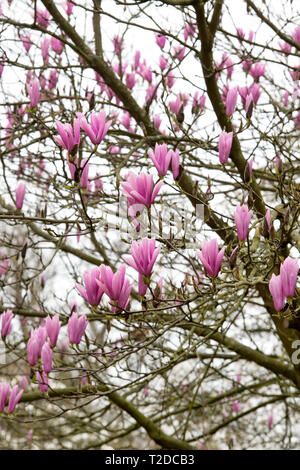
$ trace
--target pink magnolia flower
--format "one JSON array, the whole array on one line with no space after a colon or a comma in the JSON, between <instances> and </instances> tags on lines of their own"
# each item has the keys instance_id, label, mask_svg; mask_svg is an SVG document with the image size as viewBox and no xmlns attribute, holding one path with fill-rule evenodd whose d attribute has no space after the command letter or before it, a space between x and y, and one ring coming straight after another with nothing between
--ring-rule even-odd
<instances>
[{"instance_id":1,"label":"pink magnolia flower","mask_svg":"<svg viewBox=\"0 0 300 470\"><path fill-rule=\"evenodd\" d=\"M284 93L283 102L284 106L287 107L289 103L289 92L287 89Z\"/></svg>"},{"instance_id":2,"label":"pink magnolia flower","mask_svg":"<svg viewBox=\"0 0 300 470\"><path fill-rule=\"evenodd\" d=\"M49 373L52 369L52 360L53 354L51 349L48 343L46 342L45 342L42 348L41 353L42 364L43 370L45 373Z\"/></svg>"},{"instance_id":3,"label":"pink magnolia flower","mask_svg":"<svg viewBox=\"0 0 300 470\"><path fill-rule=\"evenodd\" d=\"M300 26L297 26L293 34L293 38L295 41L296 42L299 44L300 44Z\"/></svg>"},{"instance_id":4,"label":"pink magnolia flower","mask_svg":"<svg viewBox=\"0 0 300 470\"><path fill-rule=\"evenodd\" d=\"M293 69L295 70L290 70L290 74L293 80L294 81L298 81L300 78L300 67L297 66Z\"/></svg>"},{"instance_id":5,"label":"pink magnolia flower","mask_svg":"<svg viewBox=\"0 0 300 470\"><path fill-rule=\"evenodd\" d=\"M145 295L148 287L144 281L146 277L149 282L151 276L152 270L155 262L160 252L160 248L155 248L156 240L145 238L139 243L133 241L131 247L131 252L132 258L128 257L124 258L125 262L134 268L139 274L139 295Z\"/></svg>"},{"instance_id":6,"label":"pink magnolia flower","mask_svg":"<svg viewBox=\"0 0 300 470\"><path fill-rule=\"evenodd\" d=\"M234 112L237 101L237 95L238 89L236 86L228 91L226 98L226 112L227 116L231 116L233 113Z\"/></svg>"},{"instance_id":7,"label":"pink magnolia flower","mask_svg":"<svg viewBox=\"0 0 300 470\"><path fill-rule=\"evenodd\" d=\"M143 72L143 78L149 82L150 85L152 82L152 72L150 68L151 67L145 67L144 71Z\"/></svg>"},{"instance_id":8,"label":"pink magnolia flower","mask_svg":"<svg viewBox=\"0 0 300 470\"><path fill-rule=\"evenodd\" d=\"M247 59L246 57L246 60L242 62L242 66L244 71L247 73L250 71L252 64L252 60L249 56Z\"/></svg>"},{"instance_id":9,"label":"pink magnolia flower","mask_svg":"<svg viewBox=\"0 0 300 470\"><path fill-rule=\"evenodd\" d=\"M33 331L32 335L34 335L37 339L39 348L38 349L39 358L41 355L41 351L44 344L46 340L47 336L47 332L46 327L44 325L40 326Z\"/></svg>"},{"instance_id":10,"label":"pink magnolia flower","mask_svg":"<svg viewBox=\"0 0 300 470\"><path fill-rule=\"evenodd\" d=\"M195 93L193 98L192 109L192 114L197 114L205 109L206 95L204 94L199 97L198 95L199 95L198 91L196 92Z\"/></svg>"},{"instance_id":11,"label":"pink magnolia flower","mask_svg":"<svg viewBox=\"0 0 300 470\"><path fill-rule=\"evenodd\" d=\"M278 43L280 48L285 54L289 54L291 52L292 48L293 47L289 44L285 42L282 43L280 42Z\"/></svg>"},{"instance_id":12,"label":"pink magnolia flower","mask_svg":"<svg viewBox=\"0 0 300 470\"><path fill-rule=\"evenodd\" d=\"M253 97L252 94L248 94L246 100L245 105L246 115L247 119L248 117L250 118L252 113L253 105L251 106L252 103L254 103Z\"/></svg>"},{"instance_id":13,"label":"pink magnolia flower","mask_svg":"<svg viewBox=\"0 0 300 470\"><path fill-rule=\"evenodd\" d=\"M237 28L237 36L240 41L245 38L245 33L242 28Z\"/></svg>"},{"instance_id":14,"label":"pink magnolia flower","mask_svg":"<svg viewBox=\"0 0 300 470\"><path fill-rule=\"evenodd\" d=\"M13 413L15 410L16 406L20 399L23 394L24 390L22 389L19 391L18 385L15 385L12 389L10 395L7 411L9 413Z\"/></svg>"},{"instance_id":15,"label":"pink magnolia flower","mask_svg":"<svg viewBox=\"0 0 300 470\"><path fill-rule=\"evenodd\" d=\"M100 280L100 272L98 268L94 268L90 271L86 270L83 275L84 284L85 288L83 288L80 284L76 284L75 287L89 304L93 306L98 306L102 298L104 292L103 290L96 281L96 279Z\"/></svg>"},{"instance_id":16,"label":"pink magnolia flower","mask_svg":"<svg viewBox=\"0 0 300 470\"><path fill-rule=\"evenodd\" d=\"M39 100L40 94L40 86L39 82L36 77L32 82L32 84L31 85L27 84L26 87L30 100L30 108L34 108L36 107Z\"/></svg>"},{"instance_id":17,"label":"pink magnolia flower","mask_svg":"<svg viewBox=\"0 0 300 470\"><path fill-rule=\"evenodd\" d=\"M61 325L58 314L57 314L52 317L52 318L48 315L46 319L45 326L48 338L49 338L51 346L54 347L56 346L59 333Z\"/></svg>"},{"instance_id":18,"label":"pink magnolia flower","mask_svg":"<svg viewBox=\"0 0 300 470\"><path fill-rule=\"evenodd\" d=\"M251 209L249 212L247 205L243 205L241 206L237 206L235 211L234 218L237 230L239 240L242 241L246 240L249 228L250 221L252 216L253 212Z\"/></svg>"},{"instance_id":19,"label":"pink magnolia flower","mask_svg":"<svg viewBox=\"0 0 300 470\"><path fill-rule=\"evenodd\" d=\"M35 366L37 362L39 355L39 343L36 337L37 336L31 336L27 344L27 354L28 362L31 366Z\"/></svg>"},{"instance_id":20,"label":"pink magnolia flower","mask_svg":"<svg viewBox=\"0 0 300 470\"><path fill-rule=\"evenodd\" d=\"M36 11L36 20L38 24L47 29L50 23L50 13L46 10L42 11L38 9Z\"/></svg>"},{"instance_id":21,"label":"pink magnolia flower","mask_svg":"<svg viewBox=\"0 0 300 470\"><path fill-rule=\"evenodd\" d=\"M284 294L282 280L280 275L277 276L273 273L271 278L269 282L269 288L271 295L272 295L275 309L278 311L282 310L285 304L285 296Z\"/></svg>"},{"instance_id":22,"label":"pink magnolia flower","mask_svg":"<svg viewBox=\"0 0 300 470\"><path fill-rule=\"evenodd\" d=\"M65 10L68 16L70 16L72 13L72 9L73 11L74 4L67 0L64 5Z\"/></svg>"},{"instance_id":23,"label":"pink magnolia flower","mask_svg":"<svg viewBox=\"0 0 300 470\"><path fill-rule=\"evenodd\" d=\"M268 229L269 234L271 230L271 213L270 209L268 209L265 215L265 218Z\"/></svg>"},{"instance_id":24,"label":"pink magnolia flower","mask_svg":"<svg viewBox=\"0 0 300 470\"><path fill-rule=\"evenodd\" d=\"M163 35L162 35L155 33L156 42L158 46L162 49L164 48L166 40L166 37Z\"/></svg>"},{"instance_id":25,"label":"pink magnolia flower","mask_svg":"<svg viewBox=\"0 0 300 470\"><path fill-rule=\"evenodd\" d=\"M157 85L150 85L147 89L146 91L145 102L148 103L152 100L155 100L157 97Z\"/></svg>"},{"instance_id":26,"label":"pink magnolia flower","mask_svg":"<svg viewBox=\"0 0 300 470\"><path fill-rule=\"evenodd\" d=\"M62 42L58 39L52 36L50 41L51 43L52 50L55 52L59 55L61 55L64 46Z\"/></svg>"},{"instance_id":27,"label":"pink magnolia flower","mask_svg":"<svg viewBox=\"0 0 300 470\"><path fill-rule=\"evenodd\" d=\"M246 165L244 171L244 179L245 183L249 183L252 179L253 165L253 159L250 159L250 160L246 162Z\"/></svg>"},{"instance_id":28,"label":"pink magnolia flower","mask_svg":"<svg viewBox=\"0 0 300 470\"><path fill-rule=\"evenodd\" d=\"M91 124L89 125L85 117L86 116L81 115L79 119L80 121L80 126L87 134L94 145L98 145L102 141L106 134L112 122L113 121L106 121L106 115L105 110L97 114L92 112L91 119Z\"/></svg>"},{"instance_id":29,"label":"pink magnolia flower","mask_svg":"<svg viewBox=\"0 0 300 470\"><path fill-rule=\"evenodd\" d=\"M219 251L218 246L217 239L214 239L208 242L206 241L203 242L201 252L197 252L197 256L202 263L205 268L208 275L213 278L218 276L222 262L225 250L225 247Z\"/></svg>"},{"instance_id":30,"label":"pink magnolia flower","mask_svg":"<svg viewBox=\"0 0 300 470\"><path fill-rule=\"evenodd\" d=\"M175 58L180 61L184 58L185 54L185 47L181 46L176 46L174 47L173 48L173 53Z\"/></svg>"},{"instance_id":31,"label":"pink magnolia flower","mask_svg":"<svg viewBox=\"0 0 300 470\"><path fill-rule=\"evenodd\" d=\"M258 79L262 76L264 75L265 71L266 65L261 63L256 63L252 65L250 70L250 74L254 79Z\"/></svg>"},{"instance_id":32,"label":"pink magnolia flower","mask_svg":"<svg viewBox=\"0 0 300 470\"><path fill-rule=\"evenodd\" d=\"M117 307L125 310L129 302L129 298L132 287L129 280L125 277L126 267L123 263L120 267L116 273L114 274L111 268L104 265L100 265L100 280L96 280L96 281L110 299L113 311Z\"/></svg>"},{"instance_id":33,"label":"pink magnolia flower","mask_svg":"<svg viewBox=\"0 0 300 470\"><path fill-rule=\"evenodd\" d=\"M252 30L249 31L248 39L251 43L252 42L254 37L254 31Z\"/></svg>"},{"instance_id":34,"label":"pink magnolia flower","mask_svg":"<svg viewBox=\"0 0 300 470\"><path fill-rule=\"evenodd\" d=\"M284 296L290 298L294 296L296 285L299 268L298 260L287 257L283 263L280 268L280 274L283 290Z\"/></svg>"},{"instance_id":35,"label":"pink magnolia flower","mask_svg":"<svg viewBox=\"0 0 300 470\"><path fill-rule=\"evenodd\" d=\"M189 22L185 25L184 30L184 38L185 42L190 36L192 38L194 35L196 31L197 25L195 23Z\"/></svg>"},{"instance_id":36,"label":"pink magnolia flower","mask_svg":"<svg viewBox=\"0 0 300 470\"><path fill-rule=\"evenodd\" d=\"M137 70L140 64L140 58L141 54L140 51L137 50L135 53L134 60L134 70Z\"/></svg>"},{"instance_id":37,"label":"pink magnolia flower","mask_svg":"<svg viewBox=\"0 0 300 470\"><path fill-rule=\"evenodd\" d=\"M242 100L242 103L245 105L248 94L248 87L246 86L244 87L238 87L238 90Z\"/></svg>"},{"instance_id":38,"label":"pink magnolia flower","mask_svg":"<svg viewBox=\"0 0 300 470\"><path fill-rule=\"evenodd\" d=\"M32 43L30 39L31 37L31 35L29 34L26 36L24 36L20 34L20 38L22 41L24 47L27 53L28 53L33 44Z\"/></svg>"},{"instance_id":39,"label":"pink magnolia flower","mask_svg":"<svg viewBox=\"0 0 300 470\"><path fill-rule=\"evenodd\" d=\"M0 412L3 412L7 401L8 396L10 392L10 387L9 385L4 383L0 383Z\"/></svg>"},{"instance_id":40,"label":"pink magnolia flower","mask_svg":"<svg viewBox=\"0 0 300 470\"><path fill-rule=\"evenodd\" d=\"M79 344L81 340L86 328L88 324L88 322L85 315L78 317L77 313L73 311L73 313L69 319L68 324L68 330L69 342L72 344Z\"/></svg>"},{"instance_id":41,"label":"pink magnolia flower","mask_svg":"<svg viewBox=\"0 0 300 470\"><path fill-rule=\"evenodd\" d=\"M79 145L80 141L80 120L76 119L73 124L74 128L74 131L72 127L69 123L63 124L57 120L56 123L57 130L60 135L60 137L55 136L54 139L56 142L64 148L70 153L72 152L75 146Z\"/></svg>"},{"instance_id":42,"label":"pink magnolia flower","mask_svg":"<svg viewBox=\"0 0 300 470\"><path fill-rule=\"evenodd\" d=\"M161 71L163 71L168 67L168 63L164 56L161 55L159 59L159 64Z\"/></svg>"},{"instance_id":43,"label":"pink magnolia flower","mask_svg":"<svg viewBox=\"0 0 300 470\"><path fill-rule=\"evenodd\" d=\"M166 80L166 84L169 89L170 89L174 86L175 82L176 81L172 71L170 71L167 75Z\"/></svg>"},{"instance_id":44,"label":"pink magnolia flower","mask_svg":"<svg viewBox=\"0 0 300 470\"><path fill-rule=\"evenodd\" d=\"M228 57L226 53L224 53L222 58L223 70L227 70L227 78L230 79L231 79L234 68L234 65L232 59Z\"/></svg>"},{"instance_id":45,"label":"pink magnolia flower","mask_svg":"<svg viewBox=\"0 0 300 470\"><path fill-rule=\"evenodd\" d=\"M222 131L219 138L219 160L221 164L225 164L228 160L230 153L232 145L233 136L233 132L228 133L224 131Z\"/></svg>"},{"instance_id":46,"label":"pink magnolia flower","mask_svg":"<svg viewBox=\"0 0 300 470\"><path fill-rule=\"evenodd\" d=\"M101 192L103 189L103 182L101 176L100 178L100 174L97 174L98 178L94 180L94 187L95 192Z\"/></svg>"},{"instance_id":47,"label":"pink magnolia flower","mask_svg":"<svg viewBox=\"0 0 300 470\"><path fill-rule=\"evenodd\" d=\"M252 97L255 104L257 104L258 101L260 97L261 93L260 88L261 88L260 84L256 83L253 83L249 89L249 93Z\"/></svg>"},{"instance_id":48,"label":"pink magnolia flower","mask_svg":"<svg viewBox=\"0 0 300 470\"><path fill-rule=\"evenodd\" d=\"M126 85L128 89L132 90L135 85L136 81L135 74L133 73L128 73L126 76Z\"/></svg>"},{"instance_id":49,"label":"pink magnolia flower","mask_svg":"<svg viewBox=\"0 0 300 470\"><path fill-rule=\"evenodd\" d=\"M118 37L120 36L115 35L113 39L114 50L117 55L120 55L121 51L124 47L123 40L123 38Z\"/></svg>"},{"instance_id":50,"label":"pink magnolia flower","mask_svg":"<svg viewBox=\"0 0 300 470\"><path fill-rule=\"evenodd\" d=\"M21 208L22 210L25 195L26 191L26 185L23 183L19 183L15 191L16 201L16 208L20 210Z\"/></svg>"},{"instance_id":51,"label":"pink magnolia flower","mask_svg":"<svg viewBox=\"0 0 300 470\"><path fill-rule=\"evenodd\" d=\"M48 62L49 50L50 43L50 39L46 38L41 42L41 47L42 57L44 61L47 65Z\"/></svg>"},{"instance_id":52,"label":"pink magnolia flower","mask_svg":"<svg viewBox=\"0 0 300 470\"><path fill-rule=\"evenodd\" d=\"M239 401L234 401L232 404L232 411L238 413L240 410L241 405L240 405Z\"/></svg>"},{"instance_id":53,"label":"pink magnolia flower","mask_svg":"<svg viewBox=\"0 0 300 470\"><path fill-rule=\"evenodd\" d=\"M172 171L174 180L176 180L178 177L180 173L180 157L178 149L177 148L174 152L173 150L172 159Z\"/></svg>"},{"instance_id":54,"label":"pink magnolia flower","mask_svg":"<svg viewBox=\"0 0 300 470\"><path fill-rule=\"evenodd\" d=\"M267 423L269 431L270 430L271 430L273 423L273 418L274 420L272 412L268 417Z\"/></svg>"},{"instance_id":55,"label":"pink magnolia flower","mask_svg":"<svg viewBox=\"0 0 300 470\"><path fill-rule=\"evenodd\" d=\"M145 206L149 208L154 201L163 183L163 181L158 182L154 187L153 184L153 175L141 172L139 176L129 170L129 172L125 182L121 183L122 191L125 196L127 196L128 203L129 207L136 204Z\"/></svg>"},{"instance_id":56,"label":"pink magnolia flower","mask_svg":"<svg viewBox=\"0 0 300 470\"><path fill-rule=\"evenodd\" d=\"M120 118L120 123L128 130L130 129L130 125L131 117L130 113L125 111L123 114L121 120Z\"/></svg>"},{"instance_id":57,"label":"pink magnolia flower","mask_svg":"<svg viewBox=\"0 0 300 470\"><path fill-rule=\"evenodd\" d=\"M7 335L11 333L12 329L12 325L11 323L14 316L12 311L10 310L6 310L1 316L2 323L1 324L1 334L2 338L6 337Z\"/></svg>"},{"instance_id":58,"label":"pink magnolia flower","mask_svg":"<svg viewBox=\"0 0 300 470\"><path fill-rule=\"evenodd\" d=\"M166 175L173 155L173 150L168 150L166 144L164 144L160 145L156 143L154 151L151 149L148 150L148 155L151 159L158 172L159 176L162 177Z\"/></svg>"}]
</instances>

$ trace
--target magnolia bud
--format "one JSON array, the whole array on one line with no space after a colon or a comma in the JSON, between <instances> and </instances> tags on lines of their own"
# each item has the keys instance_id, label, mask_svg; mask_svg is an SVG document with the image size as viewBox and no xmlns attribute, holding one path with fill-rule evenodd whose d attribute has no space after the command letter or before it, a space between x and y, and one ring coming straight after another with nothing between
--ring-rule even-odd
<instances>
[{"instance_id":1,"label":"magnolia bud","mask_svg":"<svg viewBox=\"0 0 300 470\"><path fill-rule=\"evenodd\" d=\"M182 124L184 121L184 108L182 104L181 106L176 117L177 117L177 119L178 123Z\"/></svg>"}]
</instances>

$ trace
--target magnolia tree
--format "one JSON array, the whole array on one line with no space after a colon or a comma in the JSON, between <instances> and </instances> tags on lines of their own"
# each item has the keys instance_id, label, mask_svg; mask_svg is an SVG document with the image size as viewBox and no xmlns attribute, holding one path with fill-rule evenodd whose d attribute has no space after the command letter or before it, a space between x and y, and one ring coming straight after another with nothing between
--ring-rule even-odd
<instances>
[{"instance_id":1,"label":"magnolia tree","mask_svg":"<svg viewBox=\"0 0 300 470\"><path fill-rule=\"evenodd\" d=\"M87 0L82 2L43 0L2 0L0 12L1 140L1 233L0 448L5 449L194 449L299 448L300 328L300 305L298 284L300 188L299 128L300 28L293 1L170 0L150 1Z\"/></svg>"}]
</instances>

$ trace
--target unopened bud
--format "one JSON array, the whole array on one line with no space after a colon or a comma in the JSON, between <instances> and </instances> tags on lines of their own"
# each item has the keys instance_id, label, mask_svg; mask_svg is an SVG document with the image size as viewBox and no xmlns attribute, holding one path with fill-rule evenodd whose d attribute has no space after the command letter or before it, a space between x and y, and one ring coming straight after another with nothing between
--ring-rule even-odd
<instances>
[{"instance_id":1,"label":"unopened bud","mask_svg":"<svg viewBox=\"0 0 300 470\"><path fill-rule=\"evenodd\" d=\"M237 246L232 252L229 258L229 264L231 269L233 269L235 267L238 254L239 248L239 246Z\"/></svg>"},{"instance_id":2,"label":"unopened bud","mask_svg":"<svg viewBox=\"0 0 300 470\"><path fill-rule=\"evenodd\" d=\"M24 261L26 255L27 249L27 241L25 241L22 248L21 252L21 256Z\"/></svg>"},{"instance_id":3,"label":"unopened bud","mask_svg":"<svg viewBox=\"0 0 300 470\"><path fill-rule=\"evenodd\" d=\"M184 121L184 108L182 104L181 106L176 117L177 117L177 119L178 123L182 124Z\"/></svg>"}]
</instances>

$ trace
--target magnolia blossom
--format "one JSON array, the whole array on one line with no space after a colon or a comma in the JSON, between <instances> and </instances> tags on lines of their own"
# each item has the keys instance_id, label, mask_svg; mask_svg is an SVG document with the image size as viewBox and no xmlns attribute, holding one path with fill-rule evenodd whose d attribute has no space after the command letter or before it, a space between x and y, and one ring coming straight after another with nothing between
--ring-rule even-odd
<instances>
[{"instance_id":1,"label":"magnolia blossom","mask_svg":"<svg viewBox=\"0 0 300 470\"><path fill-rule=\"evenodd\" d=\"M113 311L117 307L124 309L126 308L129 302L129 297L132 287L129 280L125 276L126 267L123 263L120 267L116 273L114 274L111 268L104 265L100 265L100 280L96 279L96 281L110 299L111 301L112 309Z\"/></svg>"},{"instance_id":2,"label":"magnolia blossom","mask_svg":"<svg viewBox=\"0 0 300 470\"><path fill-rule=\"evenodd\" d=\"M46 319L45 326L48 338L49 338L51 346L55 347L57 342L58 336L60 329L61 325L58 314L57 314L52 317L52 318L48 315Z\"/></svg>"},{"instance_id":3,"label":"magnolia blossom","mask_svg":"<svg viewBox=\"0 0 300 470\"><path fill-rule=\"evenodd\" d=\"M64 124L56 120L56 126L59 133L61 137L54 137L54 140L60 145L71 153L73 151L74 147L79 145L80 141L80 123L79 119L76 119L73 124L74 128L68 123Z\"/></svg>"},{"instance_id":4,"label":"magnolia blossom","mask_svg":"<svg viewBox=\"0 0 300 470\"><path fill-rule=\"evenodd\" d=\"M73 313L69 319L68 324L68 332L69 340L71 344L79 344L81 340L86 328L88 324L88 322L85 315L78 317L77 313L73 311Z\"/></svg>"},{"instance_id":5,"label":"magnolia blossom","mask_svg":"<svg viewBox=\"0 0 300 470\"><path fill-rule=\"evenodd\" d=\"M12 389L10 395L7 411L9 413L13 413L15 410L16 406L20 399L23 394L24 390L22 389L19 391L18 385L15 385Z\"/></svg>"},{"instance_id":6,"label":"magnolia blossom","mask_svg":"<svg viewBox=\"0 0 300 470\"><path fill-rule=\"evenodd\" d=\"M161 144L163 145L156 144L155 146L154 153L152 149L148 149L148 154L156 168L160 177L161 177L165 176L168 170L173 155L173 151L171 150L168 151L166 144Z\"/></svg>"},{"instance_id":7,"label":"magnolia blossom","mask_svg":"<svg viewBox=\"0 0 300 470\"><path fill-rule=\"evenodd\" d=\"M224 164L225 163L227 162L229 157L232 145L233 136L233 132L228 133L224 131L221 132L219 139L219 157L220 163Z\"/></svg>"},{"instance_id":8,"label":"magnolia blossom","mask_svg":"<svg viewBox=\"0 0 300 470\"><path fill-rule=\"evenodd\" d=\"M250 75L255 79L257 79L264 75L265 71L266 65L261 63L257 63L253 64L250 70Z\"/></svg>"},{"instance_id":9,"label":"magnolia blossom","mask_svg":"<svg viewBox=\"0 0 300 470\"><path fill-rule=\"evenodd\" d=\"M30 108L34 108L36 107L39 100L40 92L40 86L39 82L36 77L32 82L32 84L31 85L27 84L26 87L30 100Z\"/></svg>"},{"instance_id":10,"label":"magnolia blossom","mask_svg":"<svg viewBox=\"0 0 300 470\"><path fill-rule=\"evenodd\" d=\"M52 358L53 354L51 349L48 343L46 341L43 346L41 351L41 355L43 370L45 373L49 373L52 369Z\"/></svg>"},{"instance_id":11,"label":"magnolia blossom","mask_svg":"<svg viewBox=\"0 0 300 470\"><path fill-rule=\"evenodd\" d=\"M105 110L97 114L93 113L91 116L91 124L89 125L86 118L81 114L79 114L80 127L84 130L91 140L93 144L98 145L102 141L106 134L112 122L113 121L106 121L106 115Z\"/></svg>"},{"instance_id":12,"label":"magnolia blossom","mask_svg":"<svg viewBox=\"0 0 300 470\"><path fill-rule=\"evenodd\" d=\"M14 316L12 311L10 310L6 310L1 316L1 334L2 338L3 338L10 334L12 330L12 325L11 323Z\"/></svg>"},{"instance_id":13,"label":"magnolia blossom","mask_svg":"<svg viewBox=\"0 0 300 470\"><path fill-rule=\"evenodd\" d=\"M166 41L166 37L164 35L160 35L156 33L155 34L156 42L158 46L162 49L164 48Z\"/></svg>"},{"instance_id":14,"label":"magnolia blossom","mask_svg":"<svg viewBox=\"0 0 300 470\"><path fill-rule=\"evenodd\" d=\"M144 238L140 243L133 241L131 246L131 250L132 258L128 257L124 258L125 262L134 268L139 274L139 295L145 295L148 287L145 280L149 281L152 271L155 262L158 256L160 251L159 247L155 247L156 243L155 239Z\"/></svg>"},{"instance_id":15,"label":"magnolia blossom","mask_svg":"<svg viewBox=\"0 0 300 470\"><path fill-rule=\"evenodd\" d=\"M154 201L163 183L163 181L158 182L154 187L153 184L153 175L141 172L139 176L130 171L127 176L125 182L121 183L122 191L125 196L127 196L128 205L130 209L129 212L131 216L133 215L135 216L137 212L141 212L144 207L150 207Z\"/></svg>"},{"instance_id":16,"label":"magnolia blossom","mask_svg":"<svg viewBox=\"0 0 300 470\"><path fill-rule=\"evenodd\" d=\"M9 385L4 383L0 383L0 412L3 412L5 407L8 396L10 392L10 387Z\"/></svg>"},{"instance_id":17,"label":"magnolia blossom","mask_svg":"<svg viewBox=\"0 0 300 470\"><path fill-rule=\"evenodd\" d=\"M206 241L203 242L201 252L197 252L197 256L202 263L205 268L208 275L213 278L218 276L222 262L224 256L225 248L224 248L219 251L218 246L217 239L214 239L208 242Z\"/></svg>"},{"instance_id":18,"label":"magnolia blossom","mask_svg":"<svg viewBox=\"0 0 300 470\"><path fill-rule=\"evenodd\" d=\"M280 275L282 284L283 292L286 297L291 298L294 296L296 285L299 268L298 260L287 257L283 263L280 268Z\"/></svg>"},{"instance_id":19,"label":"magnolia blossom","mask_svg":"<svg viewBox=\"0 0 300 470\"><path fill-rule=\"evenodd\" d=\"M20 210L21 208L22 210L25 195L26 191L26 185L23 183L19 183L15 191L16 201L16 208Z\"/></svg>"},{"instance_id":20,"label":"magnolia blossom","mask_svg":"<svg viewBox=\"0 0 300 470\"><path fill-rule=\"evenodd\" d=\"M269 288L271 295L272 295L275 309L278 311L282 310L285 304L285 296L284 294L282 280L280 275L277 276L273 273L271 278L269 282Z\"/></svg>"},{"instance_id":21,"label":"magnolia blossom","mask_svg":"<svg viewBox=\"0 0 300 470\"><path fill-rule=\"evenodd\" d=\"M100 280L100 272L98 268L95 268L90 271L86 270L83 275L84 284L85 288L83 288L80 284L76 284L75 287L89 304L93 306L98 306L102 298L104 292L103 290L96 281L96 279Z\"/></svg>"},{"instance_id":22,"label":"magnolia blossom","mask_svg":"<svg viewBox=\"0 0 300 470\"><path fill-rule=\"evenodd\" d=\"M237 95L238 89L236 86L228 91L226 98L226 112L227 116L231 116L233 113L234 112L237 101Z\"/></svg>"},{"instance_id":23,"label":"magnolia blossom","mask_svg":"<svg viewBox=\"0 0 300 470\"><path fill-rule=\"evenodd\" d=\"M243 205L241 206L237 206L236 210L235 211L234 218L237 230L239 240L242 241L246 240L248 233L250 221L252 216L253 212L251 209L249 212L247 205Z\"/></svg>"}]
</instances>

